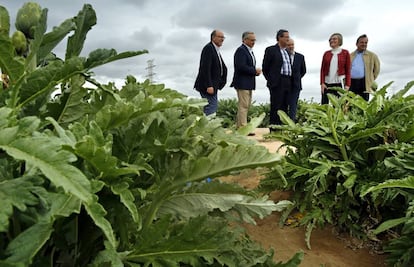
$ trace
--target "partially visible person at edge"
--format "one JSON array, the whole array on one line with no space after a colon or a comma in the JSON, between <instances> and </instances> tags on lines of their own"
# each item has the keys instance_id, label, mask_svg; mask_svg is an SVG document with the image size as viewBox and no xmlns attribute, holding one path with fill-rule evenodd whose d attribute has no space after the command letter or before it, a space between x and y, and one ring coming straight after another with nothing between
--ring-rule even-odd
<instances>
[{"instance_id":1,"label":"partially visible person at edge","mask_svg":"<svg viewBox=\"0 0 414 267\"><path fill-rule=\"evenodd\" d=\"M288 51L290 56L292 67L292 89L289 93L288 100L288 114L290 118L294 121L296 121L297 104L298 102L300 92L302 89L302 78L306 73L306 67L304 55L295 51L294 48L294 39L289 39L287 46Z\"/></svg>"},{"instance_id":2,"label":"partially visible person at edge","mask_svg":"<svg viewBox=\"0 0 414 267\"><path fill-rule=\"evenodd\" d=\"M235 52L234 57L234 74L232 82L230 86L236 89L238 100L238 105L236 127L239 128L247 124L248 111L252 101L252 93L256 86L256 76L261 75L261 68L256 68L256 60L252 49L256 40L255 32L247 31L242 34L242 43ZM254 133L250 133L249 135L254 135Z\"/></svg>"},{"instance_id":3,"label":"partially visible person at edge","mask_svg":"<svg viewBox=\"0 0 414 267\"><path fill-rule=\"evenodd\" d=\"M287 112L287 105L289 92L292 90L292 68L289 55L286 49L289 38L289 31L280 28L276 35L277 42L275 45L267 47L265 50L262 67L263 74L267 82L267 87L269 88L270 96L270 111L269 126L270 132L275 132L271 125L281 125L281 121L279 115L276 113L280 110Z\"/></svg>"},{"instance_id":4,"label":"partially visible person at edge","mask_svg":"<svg viewBox=\"0 0 414 267\"><path fill-rule=\"evenodd\" d=\"M325 52L323 56L322 61L320 73L320 79L321 93L322 97L321 102L323 104L329 104L328 94L333 94L339 97L339 93L331 88L335 87L339 87L343 89L348 90L351 84L351 78L350 73L351 67L351 63L349 51L341 48L343 41L343 36L339 33L333 33L329 39L329 44L331 49Z\"/></svg>"},{"instance_id":5,"label":"partially visible person at edge","mask_svg":"<svg viewBox=\"0 0 414 267\"><path fill-rule=\"evenodd\" d=\"M225 86L227 77L227 68L220 54L220 50L225 38L223 32L219 30L214 30L211 34L209 43L204 46L201 53L199 69L197 77L193 88L200 92L201 97L206 99L209 103L204 108L205 115L215 116L218 106L218 90L221 90Z\"/></svg>"},{"instance_id":6,"label":"partially visible person at edge","mask_svg":"<svg viewBox=\"0 0 414 267\"><path fill-rule=\"evenodd\" d=\"M360 96L367 101L369 100L369 94L373 92L372 86L374 81L378 77L380 70L380 62L378 56L374 53L368 50L367 51L368 38L365 33L357 38L356 43L357 49L351 53L351 82L350 91L351 91Z\"/></svg>"}]
</instances>

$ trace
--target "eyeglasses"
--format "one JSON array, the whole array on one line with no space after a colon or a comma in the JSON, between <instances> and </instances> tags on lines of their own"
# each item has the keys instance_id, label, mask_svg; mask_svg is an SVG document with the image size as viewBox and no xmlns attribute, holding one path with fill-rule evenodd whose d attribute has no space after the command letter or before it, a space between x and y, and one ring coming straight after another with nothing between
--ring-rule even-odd
<instances>
[{"instance_id":1,"label":"eyeglasses","mask_svg":"<svg viewBox=\"0 0 414 267\"><path fill-rule=\"evenodd\" d=\"M251 41L255 42L256 40L257 39L252 39L248 38L249 41Z\"/></svg>"}]
</instances>

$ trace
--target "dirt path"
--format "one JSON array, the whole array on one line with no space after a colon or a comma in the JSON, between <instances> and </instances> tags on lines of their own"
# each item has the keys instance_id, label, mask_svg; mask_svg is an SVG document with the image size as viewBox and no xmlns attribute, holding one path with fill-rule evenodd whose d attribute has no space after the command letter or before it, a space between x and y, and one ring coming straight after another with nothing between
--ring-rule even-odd
<instances>
[{"instance_id":1,"label":"dirt path","mask_svg":"<svg viewBox=\"0 0 414 267\"><path fill-rule=\"evenodd\" d=\"M297 252L301 250L306 254L300 266L307 267L378 267L385 266L385 256L371 253L369 249L362 247L362 243L358 240L347 237L340 237L334 232L332 227L314 230L311 237L311 250L307 249L305 241L305 231L303 227L293 227L289 226L279 227L279 213L276 212L271 215L261 220L257 220L257 225L246 225L247 231L251 238L259 242L266 248L273 248L275 251L275 261L285 261L289 259ZM258 170L251 170L243 172L237 176L231 176L222 178L227 182L236 182L247 188L253 188L257 187L262 176ZM281 144L281 142L273 141L265 141L262 135L268 133L268 128L261 128L256 130L256 135L248 138L255 139L262 145L268 148L270 152L275 153ZM273 192L269 197L275 201L287 199L289 195L279 192Z\"/></svg>"}]
</instances>

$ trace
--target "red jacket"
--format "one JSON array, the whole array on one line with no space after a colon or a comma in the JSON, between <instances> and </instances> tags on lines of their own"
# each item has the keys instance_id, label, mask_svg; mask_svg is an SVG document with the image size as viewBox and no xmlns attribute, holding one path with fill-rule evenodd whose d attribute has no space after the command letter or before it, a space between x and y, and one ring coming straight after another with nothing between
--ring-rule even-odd
<instances>
[{"instance_id":1,"label":"red jacket","mask_svg":"<svg viewBox=\"0 0 414 267\"><path fill-rule=\"evenodd\" d=\"M338 55L338 76L343 75L345 75L345 86L346 86L350 87L351 83L351 77L350 73L351 69L351 64L350 55L348 51L349 50L342 49L342 50ZM325 76L327 76L329 72L330 64L333 55L331 51L329 50L324 53L322 60L322 62L320 74L320 84L324 84L325 82Z\"/></svg>"}]
</instances>

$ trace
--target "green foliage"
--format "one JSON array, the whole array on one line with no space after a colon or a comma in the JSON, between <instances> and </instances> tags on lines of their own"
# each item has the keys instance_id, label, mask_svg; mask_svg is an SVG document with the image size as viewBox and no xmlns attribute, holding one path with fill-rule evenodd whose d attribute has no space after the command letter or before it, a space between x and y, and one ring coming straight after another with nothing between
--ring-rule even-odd
<instances>
[{"instance_id":1,"label":"green foliage","mask_svg":"<svg viewBox=\"0 0 414 267\"><path fill-rule=\"evenodd\" d=\"M90 5L85 5L79 13L46 33L46 10L43 10L26 57L16 57L10 36L0 35L0 68L6 71L10 79L9 89L0 91L0 208L0 266L161 266L298 266L304 254L299 252L287 263L273 263L273 250L266 251L248 237L238 222L254 223L256 218L262 218L274 211L280 211L291 203L284 202L277 205L263 196L247 191L239 186L219 182L217 177L248 168L271 167L280 162L280 155L273 154L237 133L228 133L221 125L220 120L207 120L202 111L203 101L191 99L161 84L141 83L131 76L126 77L124 86L117 89L113 83L102 84L91 77L91 70L106 63L142 54L148 51L133 51L118 53L112 49L96 49L85 58L80 56L88 32L96 22L95 12ZM69 34L65 59L60 59L52 55L52 50ZM214 180L209 183L204 180L208 177Z\"/></svg>"},{"instance_id":2,"label":"green foliage","mask_svg":"<svg viewBox=\"0 0 414 267\"><path fill-rule=\"evenodd\" d=\"M265 191L278 189L293 191L292 200L295 204L295 208L305 215L300 223L307 226L306 240L309 248L312 228L321 227L329 223L360 238L368 238L371 230L381 222L404 213L411 195L409 191L389 190L370 195L363 194L370 187L392 179L398 179L411 172L412 156L406 156L406 164L403 158L394 158L400 152L405 155L401 146L392 148L389 144L397 144L397 142L407 142L407 147L412 147L412 134L414 107L414 96L403 97L414 83L412 82L392 97L385 96L389 84L376 92L371 101L367 102L350 92L344 92L340 98L330 96L330 105L321 105L314 103L302 103L306 120L296 123L292 122L284 112L279 113L285 125L279 126L280 132L271 136L283 142L287 151L282 166L277 166L261 183L261 188Z\"/></svg>"},{"instance_id":3,"label":"green foliage","mask_svg":"<svg viewBox=\"0 0 414 267\"><path fill-rule=\"evenodd\" d=\"M234 98L232 99L219 99L217 113L216 112L217 117L221 118L223 127L228 128L234 128L235 126L237 115L238 100Z\"/></svg>"},{"instance_id":4,"label":"green foliage","mask_svg":"<svg viewBox=\"0 0 414 267\"><path fill-rule=\"evenodd\" d=\"M237 116L238 104L238 100L234 98L232 99L220 99L218 106L217 115L222 121L222 125L226 128L230 128L235 127L236 120ZM268 104L257 104L253 102L248 112L248 123L254 118L260 117L262 113L267 115L262 119L262 122L257 127L268 127L269 123L269 119L270 105Z\"/></svg>"},{"instance_id":5,"label":"green foliage","mask_svg":"<svg viewBox=\"0 0 414 267\"><path fill-rule=\"evenodd\" d=\"M394 233L397 237L389 241L385 246L384 251L390 253L386 261L392 266L412 266L414 262L414 201L414 175L413 171L414 161L414 148L412 144L404 143L397 143L395 144L385 146L389 152L393 153L394 156L386 159L385 163L388 167L393 169L401 177L406 177L402 179L389 179L377 185L373 186L362 192L363 195L373 192L377 195L379 190L386 192L397 189L400 193L406 197L406 203L403 207L407 206L404 216L399 218L395 218L397 214L393 214L393 218L385 221L372 232L377 235L390 230L395 229Z\"/></svg>"},{"instance_id":6,"label":"green foliage","mask_svg":"<svg viewBox=\"0 0 414 267\"><path fill-rule=\"evenodd\" d=\"M0 34L4 34L8 36L10 31L10 18L8 10L5 7L1 6L0 7Z\"/></svg>"}]
</instances>

